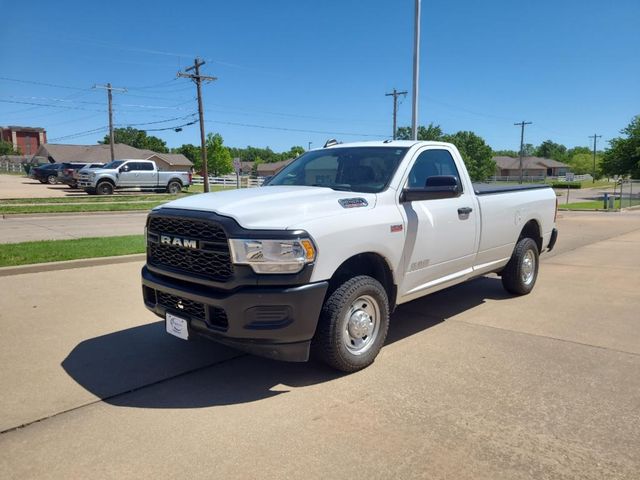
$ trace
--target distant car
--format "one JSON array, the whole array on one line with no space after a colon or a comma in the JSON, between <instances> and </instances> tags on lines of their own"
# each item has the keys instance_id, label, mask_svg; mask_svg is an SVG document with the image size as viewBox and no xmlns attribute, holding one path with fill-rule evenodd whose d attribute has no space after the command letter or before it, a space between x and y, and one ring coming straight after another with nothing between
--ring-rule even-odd
<instances>
[{"instance_id":1,"label":"distant car","mask_svg":"<svg viewBox=\"0 0 640 480\"><path fill-rule=\"evenodd\" d=\"M104 167L105 163L92 163L90 164L86 164L78 170L74 170L73 177L76 183L76 189L82 174L86 173L87 174L91 172L92 170L99 169Z\"/></svg>"},{"instance_id":2,"label":"distant car","mask_svg":"<svg viewBox=\"0 0 640 480\"><path fill-rule=\"evenodd\" d=\"M63 164L55 163L50 163L33 168L31 171L32 178L36 179L42 183L55 184L58 182L58 172Z\"/></svg>"},{"instance_id":3,"label":"distant car","mask_svg":"<svg viewBox=\"0 0 640 480\"><path fill-rule=\"evenodd\" d=\"M75 178L75 173L86 166L86 163L68 163L66 162L61 164L61 167L58 171L58 182L63 183L67 185L72 188L78 188L78 181L76 177Z\"/></svg>"}]
</instances>

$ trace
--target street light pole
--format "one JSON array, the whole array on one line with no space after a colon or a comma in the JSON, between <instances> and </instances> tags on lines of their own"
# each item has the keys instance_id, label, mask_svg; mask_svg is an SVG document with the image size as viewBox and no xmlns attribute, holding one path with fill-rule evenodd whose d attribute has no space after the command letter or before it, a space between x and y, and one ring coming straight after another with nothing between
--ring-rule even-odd
<instances>
[{"instance_id":1,"label":"street light pole","mask_svg":"<svg viewBox=\"0 0 640 480\"><path fill-rule=\"evenodd\" d=\"M420 36L420 20L421 0L415 0L414 25L414 44L413 67L413 78L412 101L412 139L417 141L418 119L418 103L419 85L418 87L419 79L419 58Z\"/></svg>"}]
</instances>

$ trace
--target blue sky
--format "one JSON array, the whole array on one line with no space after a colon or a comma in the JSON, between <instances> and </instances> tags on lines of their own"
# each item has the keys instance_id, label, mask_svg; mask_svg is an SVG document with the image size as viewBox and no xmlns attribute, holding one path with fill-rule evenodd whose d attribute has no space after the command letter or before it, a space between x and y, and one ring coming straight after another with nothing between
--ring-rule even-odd
<instances>
[{"instance_id":1,"label":"blue sky","mask_svg":"<svg viewBox=\"0 0 640 480\"><path fill-rule=\"evenodd\" d=\"M350 141L390 137L392 101L383 95L395 88L411 91L413 24L413 0L325 1L295 0L182 2L114 1L106 4L82 1L2 2L3 24L0 34L0 123L46 127L50 139L59 143L93 144L105 134L72 135L107 126L106 93L91 86L108 82L129 92L114 95L115 123L124 125L154 122L137 128L166 128L190 122L197 110L194 87L187 79L176 79L176 72L192 63L196 55L208 61L202 71L219 79L204 87L206 130L221 133L229 146L269 146L278 152L295 145L318 147L329 137ZM420 124L439 123L446 132L472 129L496 149L518 149L520 129L512 124L525 119L534 123L526 129L526 142L537 144L549 138L569 146L589 144L588 136L596 132L606 140L615 136L640 110L640 6L639 0L592 1L556 0L516 1L424 0L422 7L421 69L419 115ZM197 124L176 131L148 131L173 146L200 142ZM411 124L410 94L399 107L399 125Z\"/></svg>"}]
</instances>

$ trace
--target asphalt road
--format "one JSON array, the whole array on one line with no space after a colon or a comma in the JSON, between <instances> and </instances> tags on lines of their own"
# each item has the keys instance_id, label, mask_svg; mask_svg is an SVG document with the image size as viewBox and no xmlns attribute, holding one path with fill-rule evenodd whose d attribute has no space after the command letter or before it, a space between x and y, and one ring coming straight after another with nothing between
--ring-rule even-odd
<instances>
[{"instance_id":1,"label":"asphalt road","mask_svg":"<svg viewBox=\"0 0 640 480\"><path fill-rule=\"evenodd\" d=\"M483 278L401 306L393 316L389 339L378 360L368 370L342 376L318 364L285 364L250 356L207 342L182 342L163 334L163 324L141 306L138 262L0 277L0 386L0 478L267 478L592 479L637 479L640 468L640 312L640 214L571 215L558 219L561 233L557 251L544 259L535 292L525 297L508 297L495 277Z\"/></svg>"},{"instance_id":2,"label":"asphalt road","mask_svg":"<svg viewBox=\"0 0 640 480\"><path fill-rule=\"evenodd\" d=\"M0 219L0 243L14 243L27 241L71 239L85 237L102 237L139 234L143 234L147 211L141 212L115 213L93 213L58 215L8 215Z\"/></svg>"}]
</instances>

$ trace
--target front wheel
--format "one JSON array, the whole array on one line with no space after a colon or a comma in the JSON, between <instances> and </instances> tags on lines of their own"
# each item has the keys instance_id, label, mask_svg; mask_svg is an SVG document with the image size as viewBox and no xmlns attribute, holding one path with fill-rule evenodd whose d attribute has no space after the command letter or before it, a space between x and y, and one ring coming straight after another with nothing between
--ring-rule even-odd
<instances>
[{"instance_id":1,"label":"front wheel","mask_svg":"<svg viewBox=\"0 0 640 480\"><path fill-rule=\"evenodd\" d=\"M176 181L173 181L168 184L167 188L167 192L171 194L177 194L181 192L182 187L180 183Z\"/></svg>"},{"instance_id":2,"label":"front wheel","mask_svg":"<svg viewBox=\"0 0 640 480\"><path fill-rule=\"evenodd\" d=\"M514 251L510 260L502 272L502 282L505 289L511 293L518 295L524 295L530 293L534 286L537 278L539 265L539 254L536 242L530 238L521 238L516 245Z\"/></svg>"},{"instance_id":3,"label":"front wheel","mask_svg":"<svg viewBox=\"0 0 640 480\"><path fill-rule=\"evenodd\" d=\"M314 352L319 359L336 369L346 372L355 372L368 366L374 361L385 341L389 324L389 303L386 291L378 281L371 277L362 275L347 280L329 296L322 309L317 330L312 345Z\"/></svg>"},{"instance_id":4,"label":"front wheel","mask_svg":"<svg viewBox=\"0 0 640 480\"><path fill-rule=\"evenodd\" d=\"M99 195L111 195L113 192L113 185L106 181L102 181L104 182L99 183L96 188L96 193Z\"/></svg>"},{"instance_id":5,"label":"front wheel","mask_svg":"<svg viewBox=\"0 0 640 480\"><path fill-rule=\"evenodd\" d=\"M58 175L49 175L46 180L48 184L52 184L50 185L56 184L58 183L57 176Z\"/></svg>"}]
</instances>

